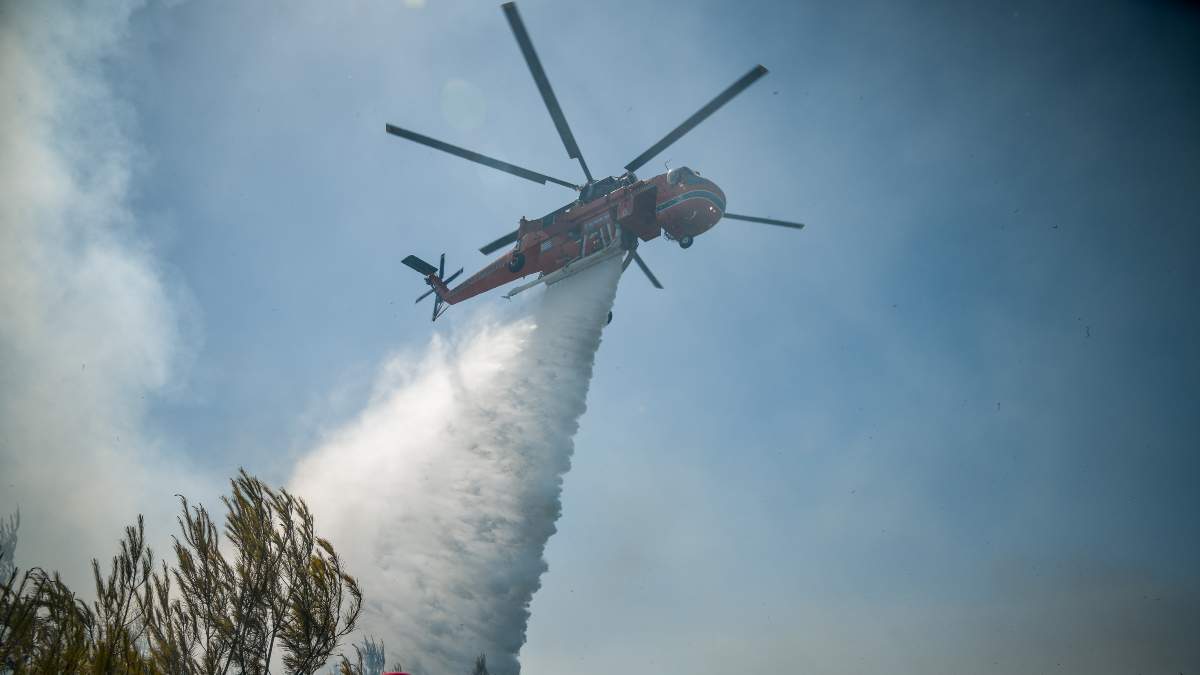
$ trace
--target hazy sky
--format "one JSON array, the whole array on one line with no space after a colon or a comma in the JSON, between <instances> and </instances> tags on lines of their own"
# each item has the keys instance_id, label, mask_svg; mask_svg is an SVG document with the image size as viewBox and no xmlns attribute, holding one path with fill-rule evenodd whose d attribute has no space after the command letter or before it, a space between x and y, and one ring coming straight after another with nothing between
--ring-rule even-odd
<instances>
[{"instance_id":1,"label":"hazy sky","mask_svg":"<svg viewBox=\"0 0 1200 675\"><path fill-rule=\"evenodd\" d=\"M725 190L731 211L805 221L803 232L725 221L686 251L660 240L641 250L667 290L627 275L602 345L542 589L535 597L523 665L530 674L795 672L834 673L1195 672L1200 669L1200 365L1196 291L1200 286L1200 10L1172 2L955 3L663 2L522 2L521 12L593 174L613 173L758 62L772 72L640 171L649 177L667 162L699 169ZM421 352L434 332L452 335L499 294L456 307L434 326L412 300L425 287L399 259L446 252L453 269L483 265L478 246L571 200L570 190L525 182L386 135L387 121L562 178L577 179L496 2L244 3L216 1L66 12L49 3L0 7L4 111L3 331L0 335L4 474L35 453L85 473L72 448L129 431L142 449L116 456L149 472L140 452L209 493L239 466L279 483L322 434L362 410L377 370L394 352ZM162 521L188 483L108 477L119 500L80 498L72 526L113 544L137 509ZM55 508L62 486L24 472L22 485L6 482L0 510L22 505L24 529ZM63 558L52 530L18 547L22 565ZM81 385L79 352L97 354L106 386ZM79 251L116 251L93 276Z\"/></svg>"}]
</instances>

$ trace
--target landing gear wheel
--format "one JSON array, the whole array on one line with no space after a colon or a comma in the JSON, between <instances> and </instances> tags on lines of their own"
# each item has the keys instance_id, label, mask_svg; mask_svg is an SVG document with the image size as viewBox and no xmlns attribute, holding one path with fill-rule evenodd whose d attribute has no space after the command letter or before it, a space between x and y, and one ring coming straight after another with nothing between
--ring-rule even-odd
<instances>
[{"instance_id":1,"label":"landing gear wheel","mask_svg":"<svg viewBox=\"0 0 1200 675\"><path fill-rule=\"evenodd\" d=\"M693 237L685 235L679 239L679 246L683 249L687 249L691 247L694 242Z\"/></svg>"},{"instance_id":2,"label":"landing gear wheel","mask_svg":"<svg viewBox=\"0 0 1200 675\"><path fill-rule=\"evenodd\" d=\"M510 272L515 273L519 272L523 267L525 263L525 258L524 254L520 252L515 252L506 265Z\"/></svg>"}]
</instances>

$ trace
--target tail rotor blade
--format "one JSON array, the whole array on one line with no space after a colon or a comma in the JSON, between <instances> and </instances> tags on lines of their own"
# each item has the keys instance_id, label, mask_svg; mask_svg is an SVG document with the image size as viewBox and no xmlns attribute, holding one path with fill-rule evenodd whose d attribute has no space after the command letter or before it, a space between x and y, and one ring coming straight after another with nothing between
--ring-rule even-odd
<instances>
[{"instance_id":1,"label":"tail rotor blade","mask_svg":"<svg viewBox=\"0 0 1200 675\"><path fill-rule=\"evenodd\" d=\"M635 263L636 262L655 288L659 289L663 289L663 286L651 271L639 255L634 251L630 251L629 253Z\"/></svg>"},{"instance_id":2,"label":"tail rotor blade","mask_svg":"<svg viewBox=\"0 0 1200 675\"><path fill-rule=\"evenodd\" d=\"M725 90L688 119L635 159L625 166L626 170L630 172L635 171L706 119L717 110L768 72L766 68L761 65L757 65L732 85Z\"/></svg>"},{"instance_id":3,"label":"tail rotor blade","mask_svg":"<svg viewBox=\"0 0 1200 675\"><path fill-rule=\"evenodd\" d=\"M434 293L434 289L431 289L422 294L416 299L415 304L419 304L420 302L431 294Z\"/></svg>"},{"instance_id":4,"label":"tail rotor blade","mask_svg":"<svg viewBox=\"0 0 1200 675\"><path fill-rule=\"evenodd\" d=\"M439 267L438 272L438 278L443 280L445 271L445 253L442 253L440 257Z\"/></svg>"},{"instance_id":5,"label":"tail rotor blade","mask_svg":"<svg viewBox=\"0 0 1200 675\"><path fill-rule=\"evenodd\" d=\"M448 285L455 279L464 272L463 267L459 270L449 277L443 280L444 284Z\"/></svg>"},{"instance_id":6,"label":"tail rotor blade","mask_svg":"<svg viewBox=\"0 0 1200 675\"><path fill-rule=\"evenodd\" d=\"M772 225L797 229L802 229L806 226L802 223L799 223L774 219L735 214L726 212L722 217L725 218Z\"/></svg>"}]
</instances>

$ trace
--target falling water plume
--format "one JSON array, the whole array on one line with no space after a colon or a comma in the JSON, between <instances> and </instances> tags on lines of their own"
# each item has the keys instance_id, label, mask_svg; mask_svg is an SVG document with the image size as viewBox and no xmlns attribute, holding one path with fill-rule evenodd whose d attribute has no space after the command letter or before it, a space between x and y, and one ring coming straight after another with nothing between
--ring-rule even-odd
<instances>
[{"instance_id":1,"label":"falling water plume","mask_svg":"<svg viewBox=\"0 0 1200 675\"><path fill-rule=\"evenodd\" d=\"M469 672L476 655L485 652L493 675L517 675L517 655L525 640L530 601L547 566L542 555L561 511L560 494L563 476L570 466L574 436L585 405L595 354L616 290L621 266L613 259L549 287L522 315L506 323L480 322L459 341L434 338L424 356L397 356L384 368L371 401L359 416L335 432L298 464L291 486L313 506L320 529L328 534L362 582L367 599L364 629L387 640L388 650L417 675L449 675Z\"/></svg>"}]
</instances>

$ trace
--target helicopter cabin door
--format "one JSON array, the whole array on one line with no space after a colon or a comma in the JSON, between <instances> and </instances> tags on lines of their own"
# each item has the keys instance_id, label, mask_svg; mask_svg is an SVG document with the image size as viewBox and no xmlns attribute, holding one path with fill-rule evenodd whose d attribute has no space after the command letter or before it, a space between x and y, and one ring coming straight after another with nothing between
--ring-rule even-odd
<instances>
[{"instance_id":1,"label":"helicopter cabin door","mask_svg":"<svg viewBox=\"0 0 1200 675\"><path fill-rule=\"evenodd\" d=\"M660 229L657 222L656 208L657 204L657 186L652 185L633 196L631 207L627 211L622 207L619 222L624 231L634 233L644 241L648 241L660 235Z\"/></svg>"}]
</instances>

